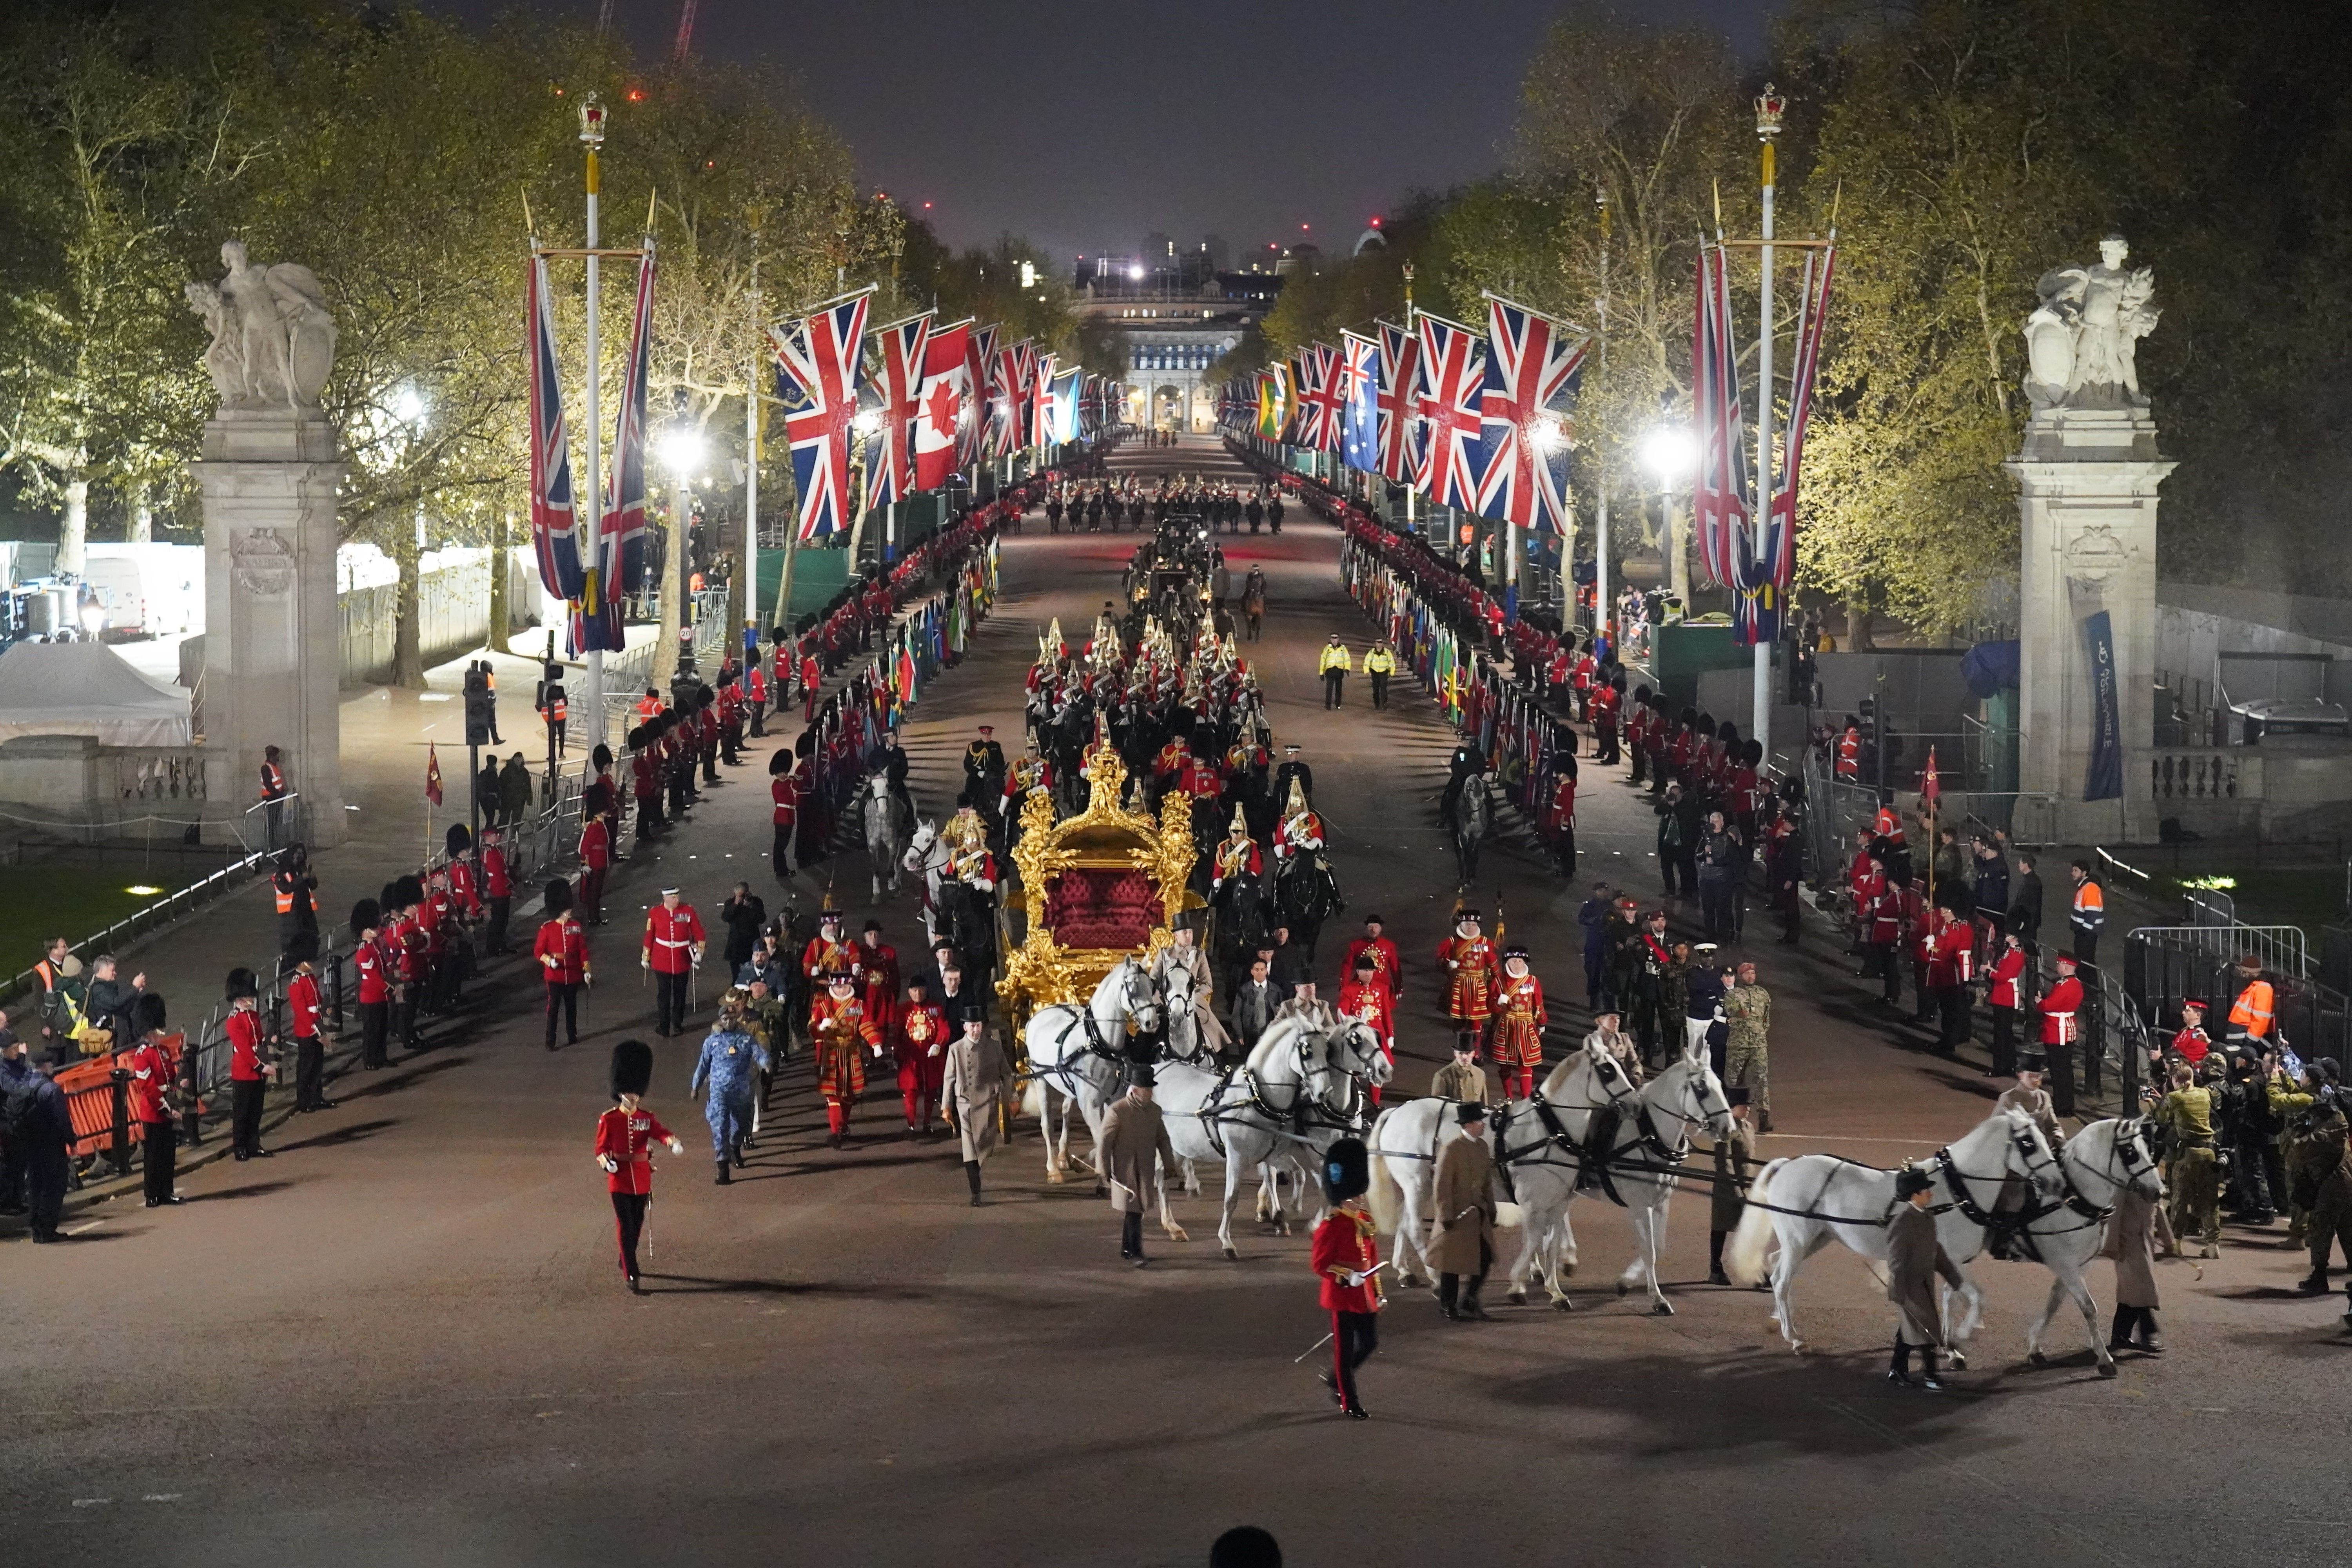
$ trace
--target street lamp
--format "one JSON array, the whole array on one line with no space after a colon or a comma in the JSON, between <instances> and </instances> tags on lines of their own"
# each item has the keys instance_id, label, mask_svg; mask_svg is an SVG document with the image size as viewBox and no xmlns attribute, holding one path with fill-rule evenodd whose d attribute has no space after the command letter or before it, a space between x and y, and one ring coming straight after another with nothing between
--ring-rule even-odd
<instances>
[{"instance_id":1,"label":"street lamp","mask_svg":"<svg viewBox=\"0 0 2352 1568\"><path fill-rule=\"evenodd\" d=\"M698 430L688 426L675 426L665 431L659 441L659 456L681 485L689 484L691 473L702 465L706 448L704 439Z\"/></svg>"},{"instance_id":2,"label":"street lamp","mask_svg":"<svg viewBox=\"0 0 2352 1568\"><path fill-rule=\"evenodd\" d=\"M1679 426L1661 426L1651 430L1643 439L1640 449L1641 461L1654 475L1663 491L1670 492L1688 482L1696 464L1697 454L1696 439L1688 428Z\"/></svg>"}]
</instances>

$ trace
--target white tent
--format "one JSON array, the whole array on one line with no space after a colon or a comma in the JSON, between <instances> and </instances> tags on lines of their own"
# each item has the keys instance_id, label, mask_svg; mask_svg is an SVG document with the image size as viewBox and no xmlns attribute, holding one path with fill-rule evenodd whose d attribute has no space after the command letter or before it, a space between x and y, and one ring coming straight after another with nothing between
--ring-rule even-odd
<instances>
[{"instance_id":1,"label":"white tent","mask_svg":"<svg viewBox=\"0 0 2352 1568\"><path fill-rule=\"evenodd\" d=\"M149 679L107 645L91 640L62 644L16 643L0 656L0 742L29 736L90 736L110 746L184 746L192 742L191 694Z\"/></svg>"}]
</instances>

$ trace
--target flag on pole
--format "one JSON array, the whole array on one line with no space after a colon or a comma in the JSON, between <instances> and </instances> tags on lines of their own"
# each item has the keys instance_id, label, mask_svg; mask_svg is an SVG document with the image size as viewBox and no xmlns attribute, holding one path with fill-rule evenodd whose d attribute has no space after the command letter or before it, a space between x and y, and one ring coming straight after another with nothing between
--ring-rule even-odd
<instances>
[{"instance_id":1,"label":"flag on pole","mask_svg":"<svg viewBox=\"0 0 2352 1568\"><path fill-rule=\"evenodd\" d=\"M1379 342L1348 331L1339 352L1341 414L1340 452L1345 464L1364 472L1378 472L1380 449L1377 413Z\"/></svg>"},{"instance_id":2,"label":"flag on pole","mask_svg":"<svg viewBox=\"0 0 2352 1568\"><path fill-rule=\"evenodd\" d=\"M1056 354L1045 353L1038 357L1031 367L1028 395L1028 437L1024 445L1042 448L1052 445L1057 439L1054 384L1057 376Z\"/></svg>"},{"instance_id":3,"label":"flag on pole","mask_svg":"<svg viewBox=\"0 0 2352 1568\"><path fill-rule=\"evenodd\" d=\"M876 330L881 351L879 384L880 418L868 455L869 505L882 506L908 499L917 490L915 437L933 314L927 312Z\"/></svg>"},{"instance_id":4,"label":"flag on pole","mask_svg":"<svg viewBox=\"0 0 2352 1568\"><path fill-rule=\"evenodd\" d=\"M1263 438L1278 439L1283 432L1284 421L1282 389L1282 373L1279 367L1265 369L1257 373L1256 422L1255 433Z\"/></svg>"},{"instance_id":5,"label":"flag on pole","mask_svg":"<svg viewBox=\"0 0 2352 1568\"><path fill-rule=\"evenodd\" d=\"M932 329L925 343L917 412L913 424L914 488L920 492L943 489L959 466L967 426L972 415L968 349L971 325L969 320Z\"/></svg>"},{"instance_id":6,"label":"flag on pole","mask_svg":"<svg viewBox=\"0 0 2352 1568\"><path fill-rule=\"evenodd\" d=\"M629 353L619 400L613 459L607 477L593 572L577 603L569 634L573 650L625 651L625 642L622 608L629 582L643 570L648 492L646 469L650 362L650 317L656 272L654 238L646 236L641 262Z\"/></svg>"},{"instance_id":7,"label":"flag on pole","mask_svg":"<svg viewBox=\"0 0 2352 1568\"><path fill-rule=\"evenodd\" d=\"M1339 448L1345 408L1340 361L1337 350L1316 342L1302 349L1297 357L1299 382L1297 444L1319 451L1335 451Z\"/></svg>"},{"instance_id":8,"label":"flag on pole","mask_svg":"<svg viewBox=\"0 0 2352 1568\"><path fill-rule=\"evenodd\" d=\"M1039 354L1034 340L1024 339L1012 347L1013 372L1011 383L1013 423L1010 450L1017 450L1034 444L1035 389L1038 378Z\"/></svg>"},{"instance_id":9,"label":"flag on pole","mask_svg":"<svg viewBox=\"0 0 2352 1568\"><path fill-rule=\"evenodd\" d=\"M783 405L799 498L798 539L824 540L849 527L849 454L863 371L862 354L871 288L775 329L771 333L778 364L778 394Z\"/></svg>"},{"instance_id":10,"label":"flag on pole","mask_svg":"<svg viewBox=\"0 0 2352 1568\"><path fill-rule=\"evenodd\" d=\"M444 794L442 774L437 763L437 745L428 742L428 765L425 777L425 793L430 803L436 806L443 803Z\"/></svg>"},{"instance_id":11,"label":"flag on pole","mask_svg":"<svg viewBox=\"0 0 2352 1568\"><path fill-rule=\"evenodd\" d=\"M583 589L584 574L577 542L575 510L567 432L552 330L549 274L545 258L534 252L527 292L527 331L530 340L533 366L530 397L530 520L541 579L550 595L577 600Z\"/></svg>"},{"instance_id":12,"label":"flag on pole","mask_svg":"<svg viewBox=\"0 0 2352 1568\"><path fill-rule=\"evenodd\" d=\"M970 466L992 455L988 446L991 385L995 362L995 342L999 329L993 324L974 324L967 337L967 394L971 400L968 421L962 429L958 468Z\"/></svg>"},{"instance_id":13,"label":"flag on pole","mask_svg":"<svg viewBox=\"0 0 2352 1568\"><path fill-rule=\"evenodd\" d=\"M1485 465L1482 409L1486 357L1484 335L1467 326L1423 312L1418 317L1421 370L1418 411L1425 424L1424 446L1416 486L1439 504L1475 511Z\"/></svg>"},{"instance_id":14,"label":"flag on pole","mask_svg":"<svg viewBox=\"0 0 2352 1568\"><path fill-rule=\"evenodd\" d=\"M1833 231L1828 247L1808 252L1797 333L1797 358L1791 373L1788 422L1781 458L1781 474L1772 498L1765 574L1782 604L1793 584L1796 497L1811 407L1816 385L1823 330L1836 252Z\"/></svg>"},{"instance_id":15,"label":"flag on pole","mask_svg":"<svg viewBox=\"0 0 2352 1568\"><path fill-rule=\"evenodd\" d=\"M1699 458L1694 494L1694 532L1704 568L1719 584L1738 588L1735 538L1746 538L1748 521L1746 447L1738 374L1731 337L1727 256L1722 247L1700 246L1697 265L1693 359L1695 432Z\"/></svg>"},{"instance_id":16,"label":"flag on pole","mask_svg":"<svg viewBox=\"0 0 2352 1568\"><path fill-rule=\"evenodd\" d=\"M1920 794L1922 799L1932 812L1940 798L1940 785L1935 749L1932 743L1928 749Z\"/></svg>"},{"instance_id":17,"label":"flag on pole","mask_svg":"<svg viewBox=\"0 0 2352 1568\"><path fill-rule=\"evenodd\" d=\"M1375 402L1380 461L1378 472L1390 480L1408 484L1416 482L1423 441L1417 403L1419 376L1419 339L1411 328L1379 322L1380 348Z\"/></svg>"},{"instance_id":18,"label":"flag on pole","mask_svg":"<svg viewBox=\"0 0 2352 1568\"><path fill-rule=\"evenodd\" d=\"M1566 533L1570 524L1568 414L1578 395L1589 339L1535 311L1489 294L1488 357L1480 404L1485 459L1476 508L1483 516L1554 534Z\"/></svg>"},{"instance_id":19,"label":"flag on pole","mask_svg":"<svg viewBox=\"0 0 2352 1568\"><path fill-rule=\"evenodd\" d=\"M1049 427L1046 433L1048 444L1073 442L1079 437L1079 409L1083 372L1074 369L1057 375L1051 384L1048 402L1050 410Z\"/></svg>"}]
</instances>

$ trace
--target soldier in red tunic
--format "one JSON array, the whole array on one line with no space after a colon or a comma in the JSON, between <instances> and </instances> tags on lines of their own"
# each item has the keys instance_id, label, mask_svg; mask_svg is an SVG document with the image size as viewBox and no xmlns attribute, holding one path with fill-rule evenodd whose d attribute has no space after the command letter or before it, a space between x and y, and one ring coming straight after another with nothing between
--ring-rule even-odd
<instances>
[{"instance_id":1,"label":"soldier in red tunic","mask_svg":"<svg viewBox=\"0 0 2352 1568\"><path fill-rule=\"evenodd\" d=\"M1542 1032L1548 1022L1540 981L1530 972L1527 949L1513 945L1504 955L1501 981L1496 995L1489 1036L1489 1051L1502 1075L1505 1098L1530 1099L1534 1091L1536 1073L1542 1064Z\"/></svg>"},{"instance_id":2,"label":"soldier in red tunic","mask_svg":"<svg viewBox=\"0 0 2352 1568\"><path fill-rule=\"evenodd\" d=\"M1482 1030L1492 1012L1492 998L1497 980L1493 945L1481 934L1481 915L1476 910L1465 909L1456 913L1456 935L1441 943L1436 953L1438 971L1444 985L1447 1014L1457 1025Z\"/></svg>"},{"instance_id":3,"label":"soldier in red tunic","mask_svg":"<svg viewBox=\"0 0 2352 1568\"><path fill-rule=\"evenodd\" d=\"M604 819L591 816L584 820L579 847L581 869L578 900L582 910L581 921L585 924L602 924L601 900L611 856L611 839Z\"/></svg>"},{"instance_id":4,"label":"soldier in red tunic","mask_svg":"<svg viewBox=\"0 0 2352 1568\"><path fill-rule=\"evenodd\" d=\"M866 1086L866 1058L868 1051L878 1051L883 1038L879 1030L866 1016L863 1003L857 998L856 978L845 971L833 971L823 976L824 989L811 1003L810 1033L815 1055L819 1090L826 1104L829 1147L845 1148L850 1117Z\"/></svg>"},{"instance_id":5,"label":"soldier in red tunic","mask_svg":"<svg viewBox=\"0 0 2352 1568\"><path fill-rule=\"evenodd\" d=\"M320 1029L321 999L319 984L310 961L300 961L285 991L286 1018L295 1044L295 1069L296 1111L306 1112L332 1109L335 1103L323 1095L324 1041Z\"/></svg>"},{"instance_id":6,"label":"soldier in red tunic","mask_svg":"<svg viewBox=\"0 0 2352 1568\"><path fill-rule=\"evenodd\" d=\"M253 971L239 967L228 972L225 994L231 1009L223 1026L231 1047L232 1144L235 1161L243 1162L255 1157L269 1158L271 1152L259 1145L260 1122L268 1081L278 1072L265 1023L257 1010L257 983Z\"/></svg>"},{"instance_id":7,"label":"soldier in red tunic","mask_svg":"<svg viewBox=\"0 0 2352 1568\"><path fill-rule=\"evenodd\" d=\"M683 1031L690 1003L691 974L701 960L708 938L694 906L682 902L677 887L663 888L660 902L648 912L643 942L641 963L654 974L656 990L656 1033L666 1037Z\"/></svg>"},{"instance_id":8,"label":"soldier in red tunic","mask_svg":"<svg viewBox=\"0 0 2352 1568\"><path fill-rule=\"evenodd\" d=\"M538 931L533 951L545 987L545 1047L551 1052L557 1047L555 1036L559 1011L562 1014L567 1044L578 1043L577 1003L580 990L591 982L591 966L585 934L572 910L572 897L569 884L558 877L545 885L544 908L549 916Z\"/></svg>"},{"instance_id":9,"label":"soldier in red tunic","mask_svg":"<svg viewBox=\"0 0 2352 1568\"><path fill-rule=\"evenodd\" d=\"M1326 1153L1324 1178L1330 1211L1314 1231L1309 1262L1319 1281L1319 1303L1332 1314L1333 1369L1319 1375L1344 1415L1352 1419L1367 1418L1356 1387L1355 1372L1377 1349L1377 1313L1383 1303L1378 1276L1377 1226L1360 1200L1370 1184L1366 1147L1354 1138L1341 1138Z\"/></svg>"},{"instance_id":10,"label":"soldier in red tunic","mask_svg":"<svg viewBox=\"0 0 2352 1568\"><path fill-rule=\"evenodd\" d=\"M801 800L801 780L794 770L795 759L790 747L778 750L771 760L772 845L772 869L778 882L788 881L793 873L789 854L796 827Z\"/></svg>"},{"instance_id":11,"label":"soldier in red tunic","mask_svg":"<svg viewBox=\"0 0 2352 1568\"><path fill-rule=\"evenodd\" d=\"M929 1134L939 1105L949 1041L949 1026L941 1005L926 998L927 982L919 975L907 982L908 999L899 1009L889 1036L908 1134Z\"/></svg>"},{"instance_id":12,"label":"soldier in red tunic","mask_svg":"<svg viewBox=\"0 0 2352 1568\"><path fill-rule=\"evenodd\" d=\"M641 1105L650 1083L653 1064L651 1047L641 1040L629 1039L615 1045L611 1067L611 1088L616 1105L599 1117L593 1155L607 1175L608 1191L615 1215L619 1258L626 1287L634 1293L641 1293L638 1246L652 1192L651 1147L661 1142L674 1153L683 1153L684 1143Z\"/></svg>"}]
</instances>

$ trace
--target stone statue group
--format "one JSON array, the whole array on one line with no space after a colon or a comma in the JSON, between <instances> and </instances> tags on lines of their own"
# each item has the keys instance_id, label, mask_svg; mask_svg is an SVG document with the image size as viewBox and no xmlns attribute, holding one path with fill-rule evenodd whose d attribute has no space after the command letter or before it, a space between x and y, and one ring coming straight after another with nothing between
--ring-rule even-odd
<instances>
[{"instance_id":1,"label":"stone statue group","mask_svg":"<svg viewBox=\"0 0 2352 1568\"><path fill-rule=\"evenodd\" d=\"M2160 313L2153 305L2152 268L2126 268L2127 243L2120 234L2110 234L2101 243L2101 261L2085 267L2062 267L2044 273L2036 285L2041 302L2023 323L2030 367L2023 386L2035 410L2061 407L2117 409L2145 407L2148 400L2140 391L2136 366L2136 342L2154 330Z\"/></svg>"},{"instance_id":2,"label":"stone statue group","mask_svg":"<svg viewBox=\"0 0 2352 1568\"><path fill-rule=\"evenodd\" d=\"M187 299L213 335L204 361L226 409L316 408L333 361L338 333L317 277L309 268L289 262L265 268L251 261L244 243L232 238L221 247L226 275L216 283L191 282L184 287Z\"/></svg>"}]
</instances>

